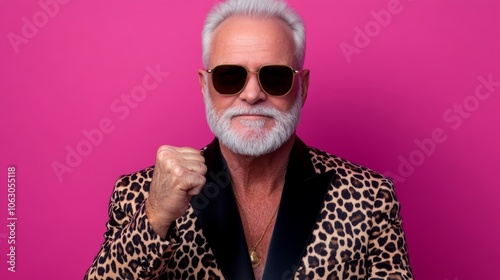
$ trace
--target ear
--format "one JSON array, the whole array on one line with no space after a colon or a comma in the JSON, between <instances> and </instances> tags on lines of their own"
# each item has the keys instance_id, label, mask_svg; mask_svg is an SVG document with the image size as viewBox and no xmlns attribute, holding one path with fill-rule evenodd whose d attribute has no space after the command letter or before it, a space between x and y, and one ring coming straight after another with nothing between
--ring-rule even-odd
<instances>
[{"instance_id":1,"label":"ear","mask_svg":"<svg viewBox=\"0 0 500 280\"><path fill-rule=\"evenodd\" d=\"M205 93L204 91L206 87L205 82L206 84L205 73L206 73L205 70L201 69L198 70L199 81L201 89L202 94L206 94Z\"/></svg>"},{"instance_id":2,"label":"ear","mask_svg":"<svg viewBox=\"0 0 500 280\"><path fill-rule=\"evenodd\" d=\"M302 97L301 95L302 101L302 106L304 106L307 96L308 92L309 82L310 73L309 69L303 69L300 74L302 90Z\"/></svg>"}]
</instances>

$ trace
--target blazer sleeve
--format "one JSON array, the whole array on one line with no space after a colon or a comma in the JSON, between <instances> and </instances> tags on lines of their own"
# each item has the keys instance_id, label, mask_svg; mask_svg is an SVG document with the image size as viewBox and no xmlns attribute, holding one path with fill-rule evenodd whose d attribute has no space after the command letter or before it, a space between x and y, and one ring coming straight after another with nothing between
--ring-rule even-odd
<instances>
[{"instance_id":1,"label":"blazer sleeve","mask_svg":"<svg viewBox=\"0 0 500 280\"><path fill-rule=\"evenodd\" d=\"M368 279L372 280L393 279L400 279L413 280L412 271L409 262L408 251L405 237L402 226L402 221L400 215L400 204L396 197L392 181L388 179L384 179L377 192L374 203L374 209L372 218L373 225L368 246L369 254L368 264L370 264Z\"/></svg>"},{"instance_id":2,"label":"blazer sleeve","mask_svg":"<svg viewBox=\"0 0 500 280\"><path fill-rule=\"evenodd\" d=\"M166 238L161 237L155 233L148 221L145 211L145 198L147 194L144 184L149 184L149 181L143 182L142 186L137 187L137 182L131 185L131 175L121 177L116 183L109 205L109 218L106 225L107 229L104 235L104 242L101 246L100 250L86 274L84 279L92 280L103 279L156 279L166 271L168 261L179 246L179 240L177 231L174 224Z\"/></svg>"}]
</instances>

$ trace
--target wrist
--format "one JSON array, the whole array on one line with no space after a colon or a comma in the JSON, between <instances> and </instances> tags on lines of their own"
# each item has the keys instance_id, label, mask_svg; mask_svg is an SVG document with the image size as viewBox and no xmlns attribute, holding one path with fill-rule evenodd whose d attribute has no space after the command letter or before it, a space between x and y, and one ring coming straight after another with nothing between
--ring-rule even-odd
<instances>
[{"instance_id":1,"label":"wrist","mask_svg":"<svg viewBox=\"0 0 500 280\"><path fill-rule=\"evenodd\" d=\"M172 223L173 222L168 222L163 219L159 219L161 215L158 215L158 212L154 210L154 207L150 206L147 202L145 206L145 211L147 219L149 223L157 235L161 236L162 238L166 238L169 229Z\"/></svg>"}]
</instances>

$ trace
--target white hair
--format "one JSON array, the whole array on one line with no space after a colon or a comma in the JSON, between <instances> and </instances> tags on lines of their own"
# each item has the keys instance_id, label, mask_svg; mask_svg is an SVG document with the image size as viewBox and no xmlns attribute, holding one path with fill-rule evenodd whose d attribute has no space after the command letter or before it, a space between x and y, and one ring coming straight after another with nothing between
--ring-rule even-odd
<instances>
[{"instance_id":1,"label":"white hair","mask_svg":"<svg viewBox=\"0 0 500 280\"><path fill-rule=\"evenodd\" d=\"M202 33L202 55L204 67L208 68L208 61L210 46L212 39L213 32L223 21L232 16L251 16L267 18L278 18L282 20L289 26L292 31L295 48L295 54L300 70L303 66L305 57L305 28L302 20L283 0L228 0L213 7L207 16Z\"/></svg>"}]
</instances>

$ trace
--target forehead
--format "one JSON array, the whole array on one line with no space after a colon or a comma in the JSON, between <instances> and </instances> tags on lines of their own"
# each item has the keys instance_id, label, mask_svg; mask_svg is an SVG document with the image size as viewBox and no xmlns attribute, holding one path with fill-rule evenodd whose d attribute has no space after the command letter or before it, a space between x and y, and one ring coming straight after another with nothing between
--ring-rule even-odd
<instances>
[{"instance_id":1,"label":"forehead","mask_svg":"<svg viewBox=\"0 0 500 280\"><path fill-rule=\"evenodd\" d=\"M295 50L292 31L288 25L283 21L277 18L267 18L244 16L232 16L221 23L214 31L210 48L209 64L213 65L222 64L242 64L249 67L258 66L265 64L285 64L290 65L294 64L295 60L294 52Z\"/></svg>"}]
</instances>

